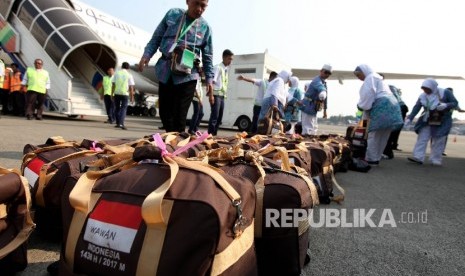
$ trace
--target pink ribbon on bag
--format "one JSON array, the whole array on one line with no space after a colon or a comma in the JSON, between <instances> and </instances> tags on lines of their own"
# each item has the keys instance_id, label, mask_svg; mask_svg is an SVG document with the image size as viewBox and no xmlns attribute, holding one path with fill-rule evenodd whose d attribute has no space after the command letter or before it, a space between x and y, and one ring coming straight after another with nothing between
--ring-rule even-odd
<instances>
[{"instance_id":1,"label":"pink ribbon on bag","mask_svg":"<svg viewBox=\"0 0 465 276\"><path fill-rule=\"evenodd\" d=\"M177 149L172 153L168 152L166 148L166 145L161 137L159 133L154 134L153 137L155 145L161 149L161 155L164 156L175 156L191 148L197 144L201 143L207 138L208 138L209 134L210 133L206 132L202 133L198 132L196 133L197 137L196 139Z\"/></svg>"},{"instance_id":2,"label":"pink ribbon on bag","mask_svg":"<svg viewBox=\"0 0 465 276\"><path fill-rule=\"evenodd\" d=\"M97 141L93 141L92 143L92 147L90 147L90 149L96 152L101 152L104 150L99 147L96 147Z\"/></svg>"}]
</instances>

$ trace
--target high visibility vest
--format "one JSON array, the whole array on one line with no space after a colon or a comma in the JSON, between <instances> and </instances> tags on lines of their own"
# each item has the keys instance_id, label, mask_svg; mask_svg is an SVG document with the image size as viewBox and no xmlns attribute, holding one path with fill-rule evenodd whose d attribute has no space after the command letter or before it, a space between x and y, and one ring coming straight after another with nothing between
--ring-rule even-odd
<instances>
[{"instance_id":1,"label":"high visibility vest","mask_svg":"<svg viewBox=\"0 0 465 276\"><path fill-rule=\"evenodd\" d=\"M43 70L36 70L35 68L29 67L28 67L26 72L28 81L27 85L27 89L33 91L44 94L46 93L46 86L49 79L49 75L47 71L42 69Z\"/></svg>"},{"instance_id":2,"label":"high visibility vest","mask_svg":"<svg viewBox=\"0 0 465 276\"><path fill-rule=\"evenodd\" d=\"M14 72L10 80L10 92L22 91L21 90L21 72L19 71L15 73Z\"/></svg>"},{"instance_id":3,"label":"high visibility vest","mask_svg":"<svg viewBox=\"0 0 465 276\"><path fill-rule=\"evenodd\" d=\"M5 69L5 65L3 61L1 59L0 61L0 87L3 87L4 79Z\"/></svg>"},{"instance_id":4,"label":"high visibility vest","mask_svg":"<svg viewBox=\"0 0 465 276\"><path fill-rule=\"evenodd\" d=\"M228 76L225 71L221 66L218 66L219 69L222 77L222 84L220 89L218 90L214 90L214 95L222 96L226 96L227 89L228 85Z\"/></svg>"},{"instance_id":5,"label":"high visibility vest","mask_svg":"<svg viewBox=\"0 0 465 276\"><path fill-rule=\"evenodd\" d=\"M8 90L10 90L10 84L13 73L12 69L8 67L5 68L5 73L3 85L3 89Z\"/></svg>"},{"instance_id":6,"label":"high visibility vest","mask_svg":"<svg viewBox=\"0 0 465 276\"><path fill-rule=\"evenodd\" d=\"M112 77L108 76L104 76L102 82L103 95L111 95L112 89Z\"/></svg>"},{"instance_id":7,"label":"high visibility vest","mask_svg":"<svg viewBox=\"0 0 465 276\"><path fill-rule=\"evenodd\" d=\"M116 72L114 76L115 90L114 94L117 95L121 95L128 96L129 94L129 90L128 92L129 87L129 83L130 73L125 70L120 70Z\"/></svg>"}]
</instances>

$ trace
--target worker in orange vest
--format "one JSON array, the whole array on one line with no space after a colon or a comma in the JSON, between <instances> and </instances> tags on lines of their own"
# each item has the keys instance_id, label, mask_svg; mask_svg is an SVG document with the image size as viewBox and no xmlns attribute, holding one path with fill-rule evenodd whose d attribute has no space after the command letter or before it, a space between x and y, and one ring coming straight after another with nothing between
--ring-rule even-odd
<instances>
[{"instance_id":1,"label":"worker in orange vest","mask_svg":"<svg viewBox=\"0 0 465 276\"><path fill-rule=\"evenodd\" d=\"M10 92L10 102L12 103L13 111L14 115L23 117L25 114L25 103L26 99L25 92L21 87L21 81L22 74L17 64L12 62L11 67L12 73L9 82L10 88L9 86Z\"/></svg>"}]
</instances>

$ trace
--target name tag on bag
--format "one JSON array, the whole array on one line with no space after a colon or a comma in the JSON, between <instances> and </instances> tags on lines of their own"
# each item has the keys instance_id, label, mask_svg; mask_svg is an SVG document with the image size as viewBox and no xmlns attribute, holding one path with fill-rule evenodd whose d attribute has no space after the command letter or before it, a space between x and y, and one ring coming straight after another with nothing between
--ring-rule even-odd
<instances>
[{"instance_id":1,"label":"name tag on bag","mask_svg":"<svg viewBox=\"0 0 465 276\"><path fill-rule=\"evenodd\" d=\"M186 68L192 69L194 65L195 53L187 49L184 49L181 60L181 65Z\"/></svg>"}]
</instances>

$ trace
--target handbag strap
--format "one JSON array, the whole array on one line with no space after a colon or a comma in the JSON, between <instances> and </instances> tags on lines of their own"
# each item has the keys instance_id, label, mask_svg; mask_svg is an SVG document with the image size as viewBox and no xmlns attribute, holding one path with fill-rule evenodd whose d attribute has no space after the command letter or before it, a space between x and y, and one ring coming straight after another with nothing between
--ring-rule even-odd
<instances>
[{"instance_id":1,"label":"handbag strap","mask_svg":"<svg viewBox=\"0 0 465 276\"><path fill-rule=\"evenodd\" d=\"M181 28L182 28L186 13L183 13L183 15L179 24L175 39L173 43L173 46L176 42L177 43L181 30Z\"/></svg>"}]
</instances>

